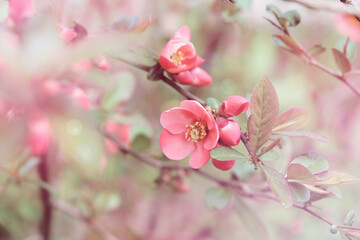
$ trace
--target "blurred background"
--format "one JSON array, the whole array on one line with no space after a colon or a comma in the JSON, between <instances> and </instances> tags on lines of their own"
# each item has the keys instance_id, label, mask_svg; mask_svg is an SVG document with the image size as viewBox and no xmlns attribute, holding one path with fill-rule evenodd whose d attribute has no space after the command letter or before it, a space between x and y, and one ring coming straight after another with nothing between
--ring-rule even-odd
<instances>
[{"instance_id":1,"label":"blurred background","mask_svg":"<svg viewBox=\"0 0 360 240\"><path fill-rule=\"evenodd\" d=\"M272 35L280 33L265 18L272 18L266 10L266 4L273 3L283 12L293 9L300 11L302 19L300 25L290 30L306 49L320 43L329 50L315 58L337 71L330 49L346 39L346 33L338 24L339 14L305 8L297 4L283 1L239 0L234 3L223 0L174 0L170 1L152 0L87 0L55 1L35 0L33 12L23 22L9 21L9 1L0 1L0 159L1 168L0 239L40 239L39 228L43 210L39 189L46 189L56 201L63 202L69 211L53 211L51 226L52 240L87 239L112 239L103 232L110 232L119 239L178 240L214 239L219 240L254 239L246 226L246 210L235 211L232 199L222 210L209 209L205 202L206 190L215 184L196 175L182 172L171 172L175 181L170 184L159 184L160 171L120 152L103 137L102 130L115 135L124 143L139 152L145 152L164 159L159 146L160 123L159 118L162 111L178 106L183 97L161 82L148 81L145 73L111 57L121 57L133 62L151 65L171 36L183 25L188 25L192 34L191 40L205 62L202 66L213 78L213 84L202 88L184 87L203 99L213 97L222 100L232 95L240 95L249 98L255 85L265 74L273 82L279 97L281 112L293 106L307 108L311 114L310 121L304 129L318 133L330 139L331 144L302 139L282 139L283 148L275 163L283 173L294 156L311 151L317 152L327 158L331 168L359 176L360 149L357 144L360 140L360 98L343 84L330 76L304 63L301 59L278 47L272 41ZM268 200L244 199L254 213L260 217L270 234L270 239L341 239L338 235L330 234L328 225L308 214L295 208L285 209L280 204ZM342 199L330 198L315 203L327 218L341 224L348 211L354 209L359 212L360 191L358 185L341 185ZM252 181L254 172L251 166L239 162L229 173L217 170L209 163L202 170L224 179L234 174L242 181ZM45 161L47 177L39 177L41 161ZM243 116L236 120L244 130L247 120ZM353 58L353 69L359 68L359 57ZM352 80L356 85L358 80L355 74ZM186 160L177 163L188 165ZM360 225L358 218L354 225Z\"/></svg>"}]
</instances>

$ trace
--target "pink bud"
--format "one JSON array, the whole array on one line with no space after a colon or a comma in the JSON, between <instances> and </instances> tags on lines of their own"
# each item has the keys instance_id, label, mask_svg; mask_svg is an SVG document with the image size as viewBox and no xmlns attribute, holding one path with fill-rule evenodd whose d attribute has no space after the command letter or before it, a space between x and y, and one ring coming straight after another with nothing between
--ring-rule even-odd
<instances>
[{"instance_id":1,"label":"pink bud","mask_svg":"<svg viewBox=\"0 0 360 240\"><path fill-rule=\"evenodd\" d=\"M96 67L104 71L107 71L109 68L109 64L106 58L102 56L100 57L99 57L95 59L94 58L94 63Z\"/></svg>"},{"instance_id":2,"label":"pink bud","mask_svg":"<svg viewBox=\"0 0 360 240\"><path fill-rule=\"evenodd\" d=\"M74 30L64 27L61 27L60 31L60 35L65 41L70 42L75 39L75 38L77 34Z\"/></svg>"},{"instance_id":3,"label":"pink bud","mask_svg":"<svg viewBox=\"0 0 360 240\"><path fill-rule=\"evenodd\" d=\"M219 129L219 133L221 141L225 144L229 146L234 146L238 145L240 141L241 131L239 126L234 120L230 120L223 118L218 118L216 121Z\"/></svg>"},{"instance_id":4,"label":"pink bud","mask_svg":"<svg viewBox=\"0 0 360 240\"><path fill-rule=\"evenodd\" d=\"M212 159L212 162L215 167L223 171L226 171L231 169L235 164L235 160L222 161L214 159Z\"/></svg>"},{"instance_id":5,"label":"pink bud","mask_svg":"<svg viewBox=\"0 0 360 240\"><path fill-rule=\"evenodd\" d=\"M194 79L193 84L191 85L198 86L206 86L211 84L212 83L212 79L210 75L205 71L202 69L198 67L191 71L193 75Z\"/></svg>"},{"instance_id":6,"label":"pink bud","mask_svg":"<svg viewBox=\"0 0 360 240\"><path fill-rule=\"evenodd\" d=\"M131 142L130 137L130 124L120 124L114 121L108 121L105 130L107 131L105 132L114 136L123 144L128 147L129 147ZM107 139L106 142L106 147L109 153L112 154L116 153L118 149L117 145L113 142Z\"/></svg>"},{"instance_id":7,"label":"pink bud","mask_svg":"<svg viewBox=\"0 0 360 240\"><path fill-rule=\"evenodd\" d=\"M47 151L51 140L51 126L49 121L45 115L43 113L39 112L34 112L28 121L28 145L31 149L33 155L36 156L40 156L45 155Z\"/></svg>"},{"instance_id":8,"label":"pink bud","mask_svg":"<svg viewBox=\"0 0 360 240\"><path fill-rule=\"evenodd\" d=\"M89 110L90 108L91 103L90 100L86 94L81 88L77 87L76 87L72 90L71 95L71 96L78 105L84 110Z\"/></svg>"},{"instance_id":9,"label":"pink bud","mask_svg":"<svg viewBox=\"0 0 360 240\"><path fill-rule=\"evenodd\" d=\"M194 81L193 76L193 74L189 71L183 71L185 72L181 72L178 74L174 74L173 76L175 80L176 81L181 84L188 85L192 85Z\"/></svg>"},{"instance_id":10,"label":"pink bud","mask_svg":"<svg viewBox=\"0 0 360 240\"><path fill-rule=\"evenodd\" d=\"M9 14L11 19L16 23L18 23L30 17L34 14L34 5L33 0L10 0L9 3L9 9L10 13Z\"/></svg>"},{"instance_id":11,"label":"pink bud","mask_svg":"<svg viewBox=\"0 0 360 240\"><path fill-rule=\"evenodd\" d=\"M249 106L249 101L245 98L241 96L231 96L226 99L223 102L220 106L219 109L220 114L226 117L231 117L236 116L242 113L246 112Z\"/></svg>"}]
</instances>

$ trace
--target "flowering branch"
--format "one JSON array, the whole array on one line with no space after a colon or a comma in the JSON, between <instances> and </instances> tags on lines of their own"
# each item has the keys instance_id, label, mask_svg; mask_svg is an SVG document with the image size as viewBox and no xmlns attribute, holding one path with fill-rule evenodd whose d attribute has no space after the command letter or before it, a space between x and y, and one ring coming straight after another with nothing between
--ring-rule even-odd
<instances>
[{"instance_id":1,"label":"flowering branch","mask_svg":"<svg viewBox=\"0 0 360 240\"><path fill-rule=\"evenodd\" d=\"M318 1L304 0L283 0L289 2L294 2L304 6L308 8L315 9L319 9L337 13L347 13L360 17L360 13L359 12L356 8L342 4L339 2L333 2L317 0Z\"/></svg>"}]
</instances>

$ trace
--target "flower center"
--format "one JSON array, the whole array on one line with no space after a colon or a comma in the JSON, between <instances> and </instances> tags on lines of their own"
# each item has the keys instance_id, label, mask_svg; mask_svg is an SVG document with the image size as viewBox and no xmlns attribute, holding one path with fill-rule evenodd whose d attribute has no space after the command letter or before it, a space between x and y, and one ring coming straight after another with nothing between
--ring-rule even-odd
<instances>
[{"instance_id":1,"label":"flower center","mask_svg":"<svg viewBox=\"0 0 360 240\"><path fill-rule=\"evenodd\" d=\"M178 65L182 64L182 62L184 59L184 53L180 51L178 51L174 52L170 57L170 59L174 64Z\"/></svg>"},{"instance_id":2,"label":"flower center","mask_svg":"<svg viewBox=\"0 0 360 240\"><path fill-rule=\"evenodd\" d=\"M192 141L196 143L197 142L205 138L207 134L207 127L205 122L203 121L198 121L194 123L186 125L187 131L185 134L185 139L188 141Z\"/></svg>"}]
</instances>

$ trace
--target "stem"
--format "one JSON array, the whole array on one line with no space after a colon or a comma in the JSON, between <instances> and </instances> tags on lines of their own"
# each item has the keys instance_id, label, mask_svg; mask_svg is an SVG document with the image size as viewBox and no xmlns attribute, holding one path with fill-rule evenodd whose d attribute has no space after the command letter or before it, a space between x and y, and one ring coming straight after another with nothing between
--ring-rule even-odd
<instances>
[{"instance_id":1,"label":"stem","mask_svg":"<svg viewBox=\"0 0 360 240\"><path fill-rule=\"evenodd\" d=\"M42 218L39 227L40 232L43 240L48 240L50 239L51 231L52 211L53 212L52 206L50 200L50 194L46 189L42 188L39 189L40 193L40 197L43 209ZM49 179L48 164L46 156L45 155L41 157L40 162L37 168L38 173L41 180L42 181L49 184L50 180Z\"/></svg>"}]
</instances>

